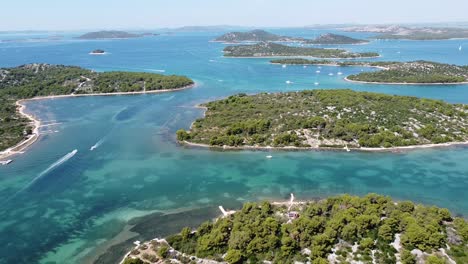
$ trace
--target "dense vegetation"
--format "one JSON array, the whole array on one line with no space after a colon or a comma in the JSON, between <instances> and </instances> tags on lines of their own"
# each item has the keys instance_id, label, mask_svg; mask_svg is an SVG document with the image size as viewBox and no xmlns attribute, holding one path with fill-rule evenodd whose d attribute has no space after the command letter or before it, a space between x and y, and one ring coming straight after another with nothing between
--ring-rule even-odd
<instances>
[{"instance_id":1,"label":"dense vegetation","mask_svg":"<svg viewBox=\"0 0 468 264\"><path fill-rule=\"evenodd\" d=\"M193 81L186 77L182 76L168 76L149 73L115 72L97 73L83 68L67 66L42 64L31 64L13 68L0 69L0 150L3 150L20 142L26 136L31 133L31 129L28 125L28 120L22 117L16 112L15 100L42 96L76 94L100 93L126 92L159 90L166 89L174 89L192 85Z\"/></svg>"},{"instance_id":2,"label":"dense vegetation","mask_svg":"<svg viewBox=\"0 0 468 264\"><path fill-rule=\"evenodd\" d=\"M236 42L262 42L275 41L279 42L298 41L302 42L305 39L301 38L297 38L277 35L266 31L256 29L258 30L254 30L246 32L233 32L227 33L215 39L214 41L231 43Z\"/></svg>"},{"instance_id":3,"label":"dense vegetation","mask_svg":"<svg viewBox=\"0 0 468 264\"><path fill-rule=\"evenodd\" d=\"M154 240L131 253L132 257L142 257L148 264L163 259L177 259L183 263L208 263L196 262L193 256L207 260L225 261L230 264L243 263L262 263L266 260L275 263L292 263L297 262L318 264L327 263L332 259L336 263L348 263L352 261L364 263L395 263L399 261L403 264L414 264L418 261L429 263L446 263L447 257L438 249L450 247L449 256L461 264L468 260L468 223L462 218L453 218L448 210L435 207L429 207L406 201L395 203L390 198L373 194L362 197L344 195L314 202L298 203L288 207L284 205L273 205L268 202L254 203L246 203L237 213L200 225L194 233L190 228L183 228L180 233L166 238L167 243ZM127 263L143 263L134 261L129 258ZM418 257L417 252L423 253ZM146 253L141 254L140 249Z\"/></svg>"},{"instance_id":4,"label":"dense vegetation","mask_svg":"<svg viewBox=\"0 0 468 264\"><path fill-rule=\"evenodd\" d=\"M352 75L347 77L349 80L369 82L396 83L419 83L423 84L428 83L451 83L468 82L468 67L424 61L413 61L415 62L394 63L384 66L386 69L374 72L364 72L356 75Z\"/></svg>"},{"instance_id":5,"label":"dense vegetation","mask_svg":"<svg viewBox=\"0 0 468 264\"><path fill-rule=\"evenodd\" d=\"M305 41L307 42L305 43L312 44L323 44L321 45L333 44L337 45L338 44L359 44L368 43L368 41L366 40L358 39L342 35L327 33L329 34L324 34L320 36L315 39Z\"/></svg>"},{"instance_id":6,"label":"dense vegetation","mask_svg":"<svg viewBox=\"0 0 468 264\"><path fill-rule=\"evenodd\" d=\"M298 47L283 45L275 43L264 42L253 45L245 45L229 46L224 49L224 56L229 57L264 57L287 56L308 56L322 58L353 58L376 57L380 55L372 52L360 53L355 53L344 50L338 49L309 48L307 47Z\"/></svg>"},{"instance_id":7,"label":"dense vegetation","mask_svg":"<svg viewBox=\"0 0 468 264\"><path fill-rule=\"evenodd\" d=\"M299 37L280 36L263 30L254 30L246 32L231 32L223 35L215 39L214 41L221 42L233 43L238 42L297 42L309 44L356 44L367 43L368 41L330 33L322 35L314 39L307 39Z\"/></svg>"},{"instance_id":8,"label":"dense vegetation","mask_svg":"<svg viewBox=\"0 0 468 264\"><path fill-rule=\"evenodd\" d=\"M348 76L347 79L355 81L359 81L381 83L418 83L422 84L441 83L459 83L468 81L468 66L461 66L425 61L401 62L387 62L383 61L377 62L353 61L346 61L312 60L297 58L291 59L282 59L272 60L271 63L276 64L305 65L313 65L350 66L380 67L382 71L364 72L354 75Z\"/></svg>"},{"instance_id":9,"label":"dense vegetation","mask_svg":"<svg viewBox=\"0 0 468 264\"><path fill-rule=\"evenodd\" d=\"M225 99L204 104L207 110L204 118L196 120L189 131L179 130L177 136L179 140L215 146L227 146L244 147L248 146L263 147L269 146L278 147L288 147L288 146L317 148L322 147L368 147L372 148L419 145L420 144L468 141L468 106L449 104L441 101L402 96L396 96L366 92L359 92L348 90L314 90L309 91L269 94L265 93L249 96L242 94L231 96Z\"/></svg>"}]
</instances>

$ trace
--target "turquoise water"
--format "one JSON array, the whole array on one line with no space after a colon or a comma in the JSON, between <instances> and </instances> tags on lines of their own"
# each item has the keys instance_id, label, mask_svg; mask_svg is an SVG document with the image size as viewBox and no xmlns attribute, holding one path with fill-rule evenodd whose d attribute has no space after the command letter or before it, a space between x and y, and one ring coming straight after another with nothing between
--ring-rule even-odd
<instances>
[{"instance_id":1,"label":"turquoise water","mask_svg":"<svg viewBox=\"0 0 468 264\"><path fill-rule=\"evenodd\" d=\"M343 68L321 67L321 74L316 74L317 67L269 65L267 59L226 59L222 57L223 44L207 42L221 32L183 33L141 39L110 41L74 41L67 34L65 40L54 42L0 43L0 66L5 67L34 62L76 65L100 71L120 70L158 72L187 75L197 81L197 87L185 91L163 94L55 99L32 101L27 104L28 111L50 126L41 127L43 135L27 152L14 158L14 163L0 168L0 263L89 263L99 259L97 263L112 263L137 239L145 239L170 233L183 225L196 224L217 214L216 206L238 207L243 201L263 199L286 199L291 191L301 199L322 197L342 193L363 194L374 192L390 195L397 199L408 199L449 208L456 214L468 215L468 148L464 147L419 150L399 153L355 153L314 151L294 152L231 151L224 152L178 146L173 135L178 128L188 128L193 121L204 113L193 105L241 92L247 93L343 88L441 99L456 103L468 103L468 86L409 86L353 84L343 81L342 77L362 70L358 67ZM447 41L375 41L368 45L346 46L353 51L379 51L383 56L377 60L409 60L422 59L459 64L468 63L468 40ZM322 31L282 30L277 33L309 37L316 35ZM105 49L111 55L91 57L88 52L98 48ZM0 40L16 36L0 35ZM340 70L344 76L335 75ZM466 48L459 52L460 45Z\"/></svg>"}]
</instances>

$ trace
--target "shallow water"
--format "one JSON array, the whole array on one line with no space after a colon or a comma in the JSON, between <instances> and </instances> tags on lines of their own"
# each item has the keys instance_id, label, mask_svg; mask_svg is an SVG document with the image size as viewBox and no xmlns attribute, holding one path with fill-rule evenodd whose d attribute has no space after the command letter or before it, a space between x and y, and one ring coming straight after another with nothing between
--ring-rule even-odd
<instances>
[{"instance_id":1,"label":"shallow water","mask_svg":"<svg viewBox=\"0 0 468 264\"><path fill-rule=\"evenodd\" d=\"M420 150L398 153L373 153L310 151L289 152L237 151L225 152L179 146L175 143L174 132L180 128L188 128L193 121L204 113L193 105L241 92L252 93L324 88L343 88L440 99L455 103L468 103L468 85L443 86L366 85L345 82L342 77L361 71L360 67L339 68L322 66L320 74L316 74L317 67L269 65L268 59L226 59L221 56L222 44L207 42L220 32L167 35L142 39L111 41L74 41L68 34L66 40L53 42L0 43L0 66L5 67L34 62L76 65L100 71L119 70L158 72L187 75L197 81L197 87L184 91L161 94L53 99L28 102L27 109L45 123L60 123L40 129L44 134L25 154L15 157L14 163L0 168L0 263L16 262L67 263L91 262L113 245L112 250L99 263L109 263L120 256L130 241L168 234L183 225L199 223L216 215L216 206L238 207L243 201L263 199L286 199L291 191L300 199L312 198L344 193L363 194L374 192L392 196L397 199L410 199L418 202L446 207L458 214L468 214L468 147L458 147ZM422 59L461 64L468 61L468 40L450 41L376 41L366 45L347 46L354 51L380 51L383 56L377 60L409 60ZM322 31L284 30L276 32L291 35L314 36ZM88 52L99 47L111 53L104 56L89 56ZM71 157L65 155L76 149L77 153ZM467 48L459 52L459 44ZM344 72L342 76L335 75L339 71Z\"/></svg>"}]
</instances>

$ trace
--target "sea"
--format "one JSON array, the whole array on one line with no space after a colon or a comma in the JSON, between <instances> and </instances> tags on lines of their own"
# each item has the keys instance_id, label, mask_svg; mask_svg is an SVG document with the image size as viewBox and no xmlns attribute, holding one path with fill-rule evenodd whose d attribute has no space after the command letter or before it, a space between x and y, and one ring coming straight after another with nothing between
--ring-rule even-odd
<instances>
[{"instance_id":1,"label":"sea","mask_svg":"<svg viewBox=\"0 0 468 264\"><path fill-rule=\"evenodd\" d=\"M370 70L362 67L290 66L272 65L264 58L224 58L222 51L226 44L209 41L226 32L161 32L161 35L134 39L110 40L78 40L74 38L83 32L1 32L0 37L0 67L12 67L29 63L47 63L79 66L96 71L127 71L185 75L196 81L195 88L169 93L120 96L103 96L36 100L27 102L27 112L42 120L41 137L25 153L12 157L13 163L0 167L0 263L118 263L135 242L170 235L185 226L193 227L220 214L218 206L236 210L246 201L287 200L291 192L300 200L317 199L340 194L364 195L374 193L390 196L396 200L411 200L419 203L449 208L455 215L468 216L468 148L463 146L377 153L334 151L225 151L183 146L176 142L175 133L179 128L188 129L193 121L203 117L203 109L195 108L198 104L240 93L282 92L317 89L346 89L438 99L453 103L468 103L468 85L435 86L385 85L349 83L344 80L344 76ZM371 60L400 61L427 60L461 65L468 64L468 40L415 41L393 40L372 40L369 44L326 46L359 52L370 51L381 53L381 57ZM298 28L294 29L268 29L277 34L312 38L327 32L339 33L358 38L368 38L373 34ZM88 53L96 49L105 49L107 55L93 56Z\"/></svg>"}]
</instances>

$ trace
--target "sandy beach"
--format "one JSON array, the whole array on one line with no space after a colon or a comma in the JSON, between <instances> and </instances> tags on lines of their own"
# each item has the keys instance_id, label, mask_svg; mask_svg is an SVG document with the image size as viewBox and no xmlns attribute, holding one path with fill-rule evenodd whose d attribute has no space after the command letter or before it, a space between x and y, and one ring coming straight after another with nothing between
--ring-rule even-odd
<instances>
[{"instance_id":1,"label":"sandy beach","mask_svg":"<svg viewBox=\"0 0 468 264\"><path fill-rule=\"evenodd\" d=\"M283 150L306 151L340 151L347 152L347 148L325 147L301 147L289 146L283 147L261 146L213 146L206 144L189 142L187 141L183 141L178 143L193 147L209 148L221 150L258 150L263 151L272 150L279 151ZM429 144L409 146L394 147L388 148L367 148L363 147L359 148L349 148L350 151L369 152L395 152L415 150L419 149L438 148L448 147L463 146L468 146L468 142L447 142L449 143L433 144Z\"/></svg>"},{"instance_id":2,"label":"sandy beach","mask_svg":"<svg viewBox=\"0 0 468 264\"><path fill-rule=\"evenodd\" d=\"M16 104L19 113L30 120L33 127L33 132L25 139L16 145L5 150L0 152L0 160L5 160L10 157L17 154L21 154L39 138L40 134L39 129L41 122L33 116L25 112L26 106L22 103L29 101L37 100L56 99L74 97L97 96L101 96L136 95L158 93L163 93L179 91L189 89L195 87L196 83L191 85L180 88L175 89L153 90L149 91L131 92L102 93L78 94L60 95L48 96L44 96L36 97L28 99L22 99L17 101Z\"/></svg>"}]
</instances>

